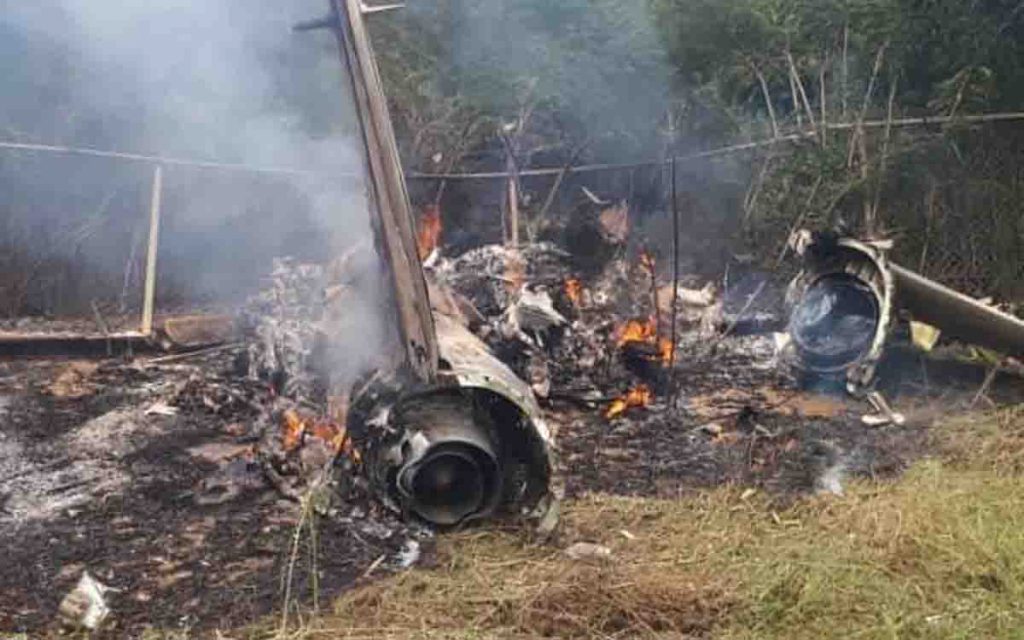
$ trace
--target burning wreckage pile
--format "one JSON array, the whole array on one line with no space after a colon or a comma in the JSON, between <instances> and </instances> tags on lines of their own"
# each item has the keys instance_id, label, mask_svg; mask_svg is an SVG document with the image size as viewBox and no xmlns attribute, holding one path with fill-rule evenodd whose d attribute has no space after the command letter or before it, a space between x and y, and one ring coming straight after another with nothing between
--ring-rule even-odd
<instances>
[{"instance_id":1,"label":"burning wreckage pile","mask_svg":"<svg viewBox=\"0 0 1024 640\"><path fill-rule=\"evenodd\" d=\"M513 248L497 245L479 247L456 257L445 258L437 245L441 232L436 211L421 228L420 251L430 277L451 290L467 325L523 379L544 405L562 456L561 478L570 496L589 491L672 496L683 490L732 482L787 494L815 491L842 492L843 477L897 474L926 449L925 417L906 427L908 417L893 410L879 389L885 388L909 406L935 404L918 385L888 374L907 368L887 348L904 325L898 322L906 313L943 329L949 336L1014 353L1024 346L1023 323L889 263L890 242L861 242L829 233L797 232L787 249L803 267L795 278L782 282L736 263L722 280L672 274L669 250L639 239L626 203L601 209L586 206L546 241ZM888 425L906 428L864 429ZM951 300L961 307L950 313Z\"/></svg>"},{"instance_id":2,"label":"burning wreckage pile","mask_svg":"<svg viewBox=\"0 0 1024 640\"><path fill-rule=\"evenodd\" d=\"M734 284L732 297L718 293L719 284L684 275L675 289L656 250L633 243L629 208L625 204L598 211L583 231L569 227L563 239L520 247L481 246L453 259L442 256L439 212L424 217L419 236L441 350L441 383L435 388L407 388L389 375L386 354L341 385L331 379L331 301L330 275L321 268L282 261L275 266L272 286L248 307L243 321L251 339L237 364L250 380L266 386L251 428L259 439L252 458L277 492L295 501L312 500L326 515L368 517L446 527L503 514L527 518L546 531L557 521L557 503L565 485L573 492L596 490L661 493L668 478L677 480L675 488L751 480L749 460L742 465L730 444L753 439L765 460L759 465L774 474L779 451L805 456L806 443L789 428L766 427L799 392L774 335L721 335L750 317L767 326L785 312L770 295ZM868 316L842 322L867 322L871 329L855 326L844 350L832 353L842 333L808 316L821 312L818 280L793 315L802 319L787 350L824 371L842 371L853 362L861 365L878 349L875 330L884 320ZM845 404L835 400L796 400L794 411L824 420L823 430L833 436L844 427ZM209 405L209 379L188 384L180 395ZM556 430L567 463L556 472L550 423Z\"/></svg>"},{"instance_id":3,"label":"burning wreckage pile","mask_svg":"<svg viewBox=\"0 0 1024 640\"><path fill-rule=\"evenodd\" d=\"M335 516L340 508L354 508L362 516L382 504L390 509L390 521L399 516L413 525L452 527L499 514L526 517L547 531L557 520L557 500L552 492L553 446L531 390L463 326L463 319L444 289L432 286L434 316L443 364L436 385L411 384L390 368L386 351L363 364L355 375L337 376L339 343L332 334L342 330L336 318L345 318L344 292L327 285L325 274L315 267L278 263L273 285L247 313L248 334L255 337L244 355L249 379L269 381L274 399L265 411L259 451L265 474L284 495L299 501L312 495L319 504L332 504Z\"/></svg>"}]
</instances>

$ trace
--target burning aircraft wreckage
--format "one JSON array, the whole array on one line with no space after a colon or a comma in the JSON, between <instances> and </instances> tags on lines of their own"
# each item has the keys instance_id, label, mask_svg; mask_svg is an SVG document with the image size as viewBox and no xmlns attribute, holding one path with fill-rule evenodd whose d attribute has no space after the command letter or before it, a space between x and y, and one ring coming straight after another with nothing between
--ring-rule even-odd
<instances>
[{"instance_id":1,"label":"burning aircraft wreckage","mask_svg":"<svg viewBox=\"0 0 1024 640\"><path fill-rule=\"evenodd\" d=\"M689 488L735 483L795 493L811 490L841 491L842 476L898 473L923 447L921 434L878 391L888 354L906 317L930 325L949 337L1014 356L1024 355L1024 322L894 264L886 242L857 240L837 233L797 231L788 246L803 266L786 289L762 274L757 286L677 273L647 239L628 203L603 202L589 193L579 210L553 226L545 242L480 244L456 256L445 255L441 210L429 204L416 225L360 1L333 0L329 17L300 27L335 31L360 121L374 239L326 267L277 262L270 288L243 313L247 339L241 347L124 363L59 368L55 381L37 382L50 369L23 367L27 388L43 391L17 406L9 389L0 401L17 436L0 438L0 476L7 478L0 517L43 528L2 541L26 559L55 554L48 541L61 541L61 576L43 575L44 563L11 561L19 569L0 582L0 594L18 613L12 628L38 628L55 607L49 590L67 587L79 567L111 566L100 578L133 593L138 620L123 620L123 628L154 622L156 597L168 620L266 612L277 594L282 546L294 548L295 502L323 514L319 573L337 589L373 572L389 557L400 567L415 561L431 531L508 518L546 536L556 530L562 497L596 491L667 497ZM333 344L340 331L353 331L346 314L359 277L385 292L396 339L361 376L332 378ZM263 599L237 611L196 591L210 582L227 595L251 591ZM277 498L242 500L265 489L291 499L284 510ZM864 399L875 409L851 420ZM905 429L865 429L862 424L900 425ZM185 452L163 448L187 441ZM89 418L73 425L75 411Z\"/></svg>"},{"instance_id":2,"label":"burning aircraft wreckage","mask_svg":"<svg viewBox=\"0 0 1024 640\"><path fill-rule=\"evenodd\" d=\"M580 313L585 287L581 279L556 268L545 281L543 262L561 249L540 246L530 257L515 246L479 248L462 266L437 258L442 231L440 210L435 204L425 210L416 235L387 107L356 1L334 3L335 12L328 20L311 26L334 26L351 76L363 128L379 246L389 270L404 349L404 373L393 393L353 399L353 407L369 406L351 413L349 427L367 433L369 475L386 502L433 525L452 526L507 513L532 516L548 532L556 523L559 497L554 444L535 396L550 397L553 358L571 342L572 325L584 336L591 331L568 319ZM901 314L928 323L952 337L1014 355L1024 352L1024 322L940 285L888 261L889 242L861 241L834 233L798 232L790 240L790 247L804 263L785 295L785 336L776 342L776 361L787 364L809 383L842 382L850 396L867 399L878 413L864 419L874 425L905 422L875 388L876 374L892 330ZM678 351L678 282L659 299L657 265L652 252L641 250L638 262L653 284L652 314L637 315L618 326L609 338L624 364L643 380L609 403L603 417L613 420L633 408L650 406L656 393L675 397L674 370ZM628 204L602 210L590 226L590 240L606 247L627 244L631 225ZM595 247L570 246L582 236L578 228L564 233L566 249L593 255ZM493 280L466 285L465 271ZM622 269L604 264L602 278ZM515 371L494 355L500 351ZM605 357L593 352L584 361ZM705 292L687 292L699 299Z\"/></svg>"},{"instance_id":3,"label":"burning aircraft wreckage","mask_svg":"<svg viewBox=\"0 0 1024 640\"><path fill-rule=\"evenodd\" d=\"M554 448L535 399L528 386L502 363L460 322L456 306L443 306L443 291L428 295L428 284L421 267L410 205L385 97L363 17L364 6L356 0L332 2L331 16L298 29L327 28L335 30L352 85L365 145L371 205L378 250L389 273L400 338L404 346L391 381L353 398L353 408L368 408L351 412L351 420L361 421L368 429L352 424L352 430L366 434L371 479L385 499L405 512L437 526L452 526L486 518L500 511L530 515L549 530L557 517L557 502L551 490Z\"/></svg>"}]
</instances>

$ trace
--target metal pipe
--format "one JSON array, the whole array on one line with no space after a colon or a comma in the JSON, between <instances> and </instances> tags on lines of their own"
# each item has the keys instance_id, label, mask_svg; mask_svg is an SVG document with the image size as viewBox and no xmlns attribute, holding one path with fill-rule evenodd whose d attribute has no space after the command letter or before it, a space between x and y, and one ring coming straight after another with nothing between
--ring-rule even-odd
<instances>
[{"instance_id":1,"label":"metal pipe","mask_svg":"<svg viewBox=\"0 0 1024 640\"><path fill-rule=\"evenodd\" d=\"M950 337L1013 356L1024 356L1024 321L896 264L891 264L890 268L895 279L899 305L911 313L915 319L934 326Z\"/></svg>"}]
</instances>

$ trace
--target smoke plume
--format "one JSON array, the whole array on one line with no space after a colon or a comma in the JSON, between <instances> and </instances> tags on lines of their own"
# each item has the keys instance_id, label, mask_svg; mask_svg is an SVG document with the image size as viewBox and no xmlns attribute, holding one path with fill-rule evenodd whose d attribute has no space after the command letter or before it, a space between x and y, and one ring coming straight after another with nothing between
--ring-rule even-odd
<instances>
[{"instance_id":1,"label":"smoke plume","mask_svg":"<svg viewBox=\"0 0 1024 640\"><path fill-rule=\"evenodd\" d=\"M324 14L328 5L320 0L259 3L243 0L128 0L121 2L86 0L0 0L0 60L6 81L0 91L0 138L301 171L302 175L166 166L158 298L165 309L234 303L257 291L276 257L292 256L302 261L326 262L370 236L359 147L354 137L356 118L332 34L294 34L292 25ZM16 297L11 313L81 313L91 299L132 309L137 303L147 225L151 166L123 161L0 151L0 185L8 196L0 208L0 229L5 229L8 254L0 268L0 295ZM377 292L369 285L352 313L363 318L377 315ZM354 343L372 349L380 323L370 322Z\"/></svg>"}]
</instances>

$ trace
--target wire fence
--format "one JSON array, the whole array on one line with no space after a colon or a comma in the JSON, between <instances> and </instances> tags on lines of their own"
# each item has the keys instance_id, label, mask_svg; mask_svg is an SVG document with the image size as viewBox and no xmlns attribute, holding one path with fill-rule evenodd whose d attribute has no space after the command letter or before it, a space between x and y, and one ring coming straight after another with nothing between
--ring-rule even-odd
<instances>
[{"instance_id":1,"label":"wire fence","mask_svg":"<svg viewBox=\"0 0 1024 640\"><path fill-rule=\"evenodd\" d=\"M357 180L363 180L362 173L263 166L161 156L87 148L8 141L0 141L0 149L6 150L81 156L168 166L176 166L240 172L298 176L327 176ZM673 162L684 163L724 156L777 145L813 139L820 135L820 129L805 129L777 137L740 143L679 156L631 163L592 164L569 167L567 172L575 174L625 170L648 167L668 166ZM869 129L919 127L934 127L959 124L966 125L1013 121L1024 121L1024 111L947 117L923 117L826 124L826 131L851 131L859 129ZM567 171L565 166L521 170L513 174L507 171L430 173L410 172L405 175L408 180L497 180L513 177L555 177Z\"/></svg>"}]
</instances>

